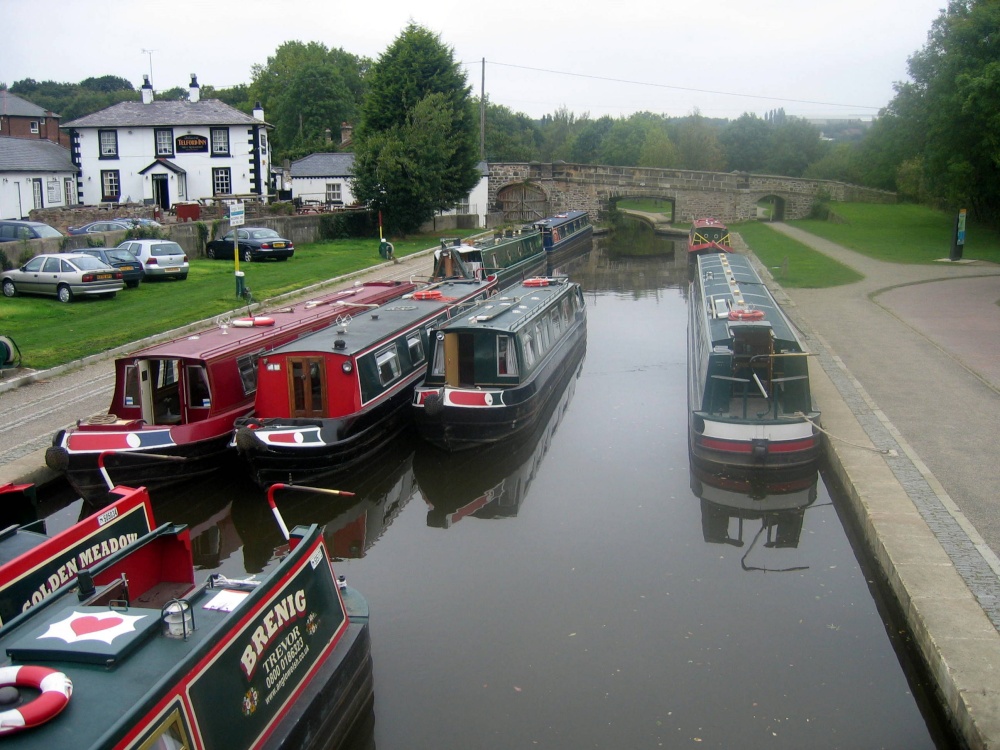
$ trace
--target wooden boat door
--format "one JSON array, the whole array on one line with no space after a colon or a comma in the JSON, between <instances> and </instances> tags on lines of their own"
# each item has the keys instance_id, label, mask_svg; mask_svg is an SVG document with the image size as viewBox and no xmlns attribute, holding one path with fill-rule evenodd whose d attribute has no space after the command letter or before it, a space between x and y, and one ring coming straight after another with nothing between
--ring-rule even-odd
<instances>
[{"instance_id":1,"label":"wooden boat door","mask_svg":"<svg viewBox=\"0 0 1000 750\"><path fill-rule=\"evenodd\" d=\"M165 359L141 359L136 362L139 378L139 390L142 419L149 425L164 425L179 424L182 419L182 409L180 401L179 380L179 364L177 360Z\"/></svg>"},{"instance_id":2,"label":"wooden boat door","mask_svg":"<svg viewBox=\"0 0 1000 750\"><path fill-rule=\"evenodd\" d=\"M289 413L290 417L321 418L326 416L327 391L326 386L325 361L322 357L291 357L288 361L288 383Z\"/></svg>"},{"instance_id":3,"label":"wooden boat door","mask_svg":"<svg viewBox=\"0 0 1000 750\"><path fill-rule=\"evenodd\" d=\"M445 366L445 383L452 387L470 386L475 384L474 359L474 335L470 333L446 333L444 340Z\"/></svg>"}]
</instances>

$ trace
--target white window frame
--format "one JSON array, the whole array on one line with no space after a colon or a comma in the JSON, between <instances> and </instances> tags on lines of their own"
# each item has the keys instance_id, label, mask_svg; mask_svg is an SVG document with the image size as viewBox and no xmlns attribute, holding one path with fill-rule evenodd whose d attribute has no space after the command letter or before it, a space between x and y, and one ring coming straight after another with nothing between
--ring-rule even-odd
<instances>
[{"instance_id":1,"label":"white window frame","mask_svg":"<svg viewBox=\"0 0 1000 750\"><path fill-rule=\"evenodd\" d=\"M119 170L101 170L101 176L102 202L116 201L120 201L121 193L121 182Z\"/></svg>"},{"instance_id":2,"label":"white window frame","mask_svg":"<svg viewBox=\"0 0 1000 750\"><path fill-rule=\"evenodd\" d=\"M174 156L174 141L172 128L156 128L154 131L154 146L156 156Z\"/></svg>"},{"instance_id":3,"label":"white window frame","mask_svg":"<svg viewBox=\"0 0 1000 750\"><path fill-rule=\"evenodd\" d=\"M230 135L229 128L211 128L211 152L213 156L230 156Z\"/></svg>"},{"instance_id":4,"label":"white window frame","mask_svg":"<svg viewBox=\"0 0 1000 750\"><path fill-rule=\"evenodd\" d=\"M231 168L227 167L212 168L213 195L232 195L232 185ZM225 191L220 187L224 185L228 187Z\"/></svg>"},{"instance_id":5,"label":"white window frame","mask_svg":"<svg viewBox=\"0 0 1000 750\"><path fill-rule=\"evenodd\" d=\"M342 184L338 182L336 183L327 183L325 190L326 198L325 202L328 203L342 202Z\"/></svg>"},{"instance_id":6,"label":"white window frame","mask_svg":"<svg viewBox=\"0 0 1000 750\"><path fill-rule=\"evenodd\" d=\"M381 385L385 386L397 379L402 373L398 353L394 345L377 353L375 359Z\"/></svg>"},{"instance_id":7,"label":"white window frame","mask_svg":"<svg viewBox=\"0 0 1000 750\"><path fill-rule=\"evenodd\" d=\"M118 135L116 130L98 130L100 158L118 158L119 154Z\"/></svg>"},{"instance_id":8,"label":"white window frame","mask_svg":"<svg viewBox=\"0 0 1000 750\"><path fill-rule=\"evenodd\" d=\"M35 120L31 120L29 124L31 134L37 134L40 132L40 128L39 121Z\"/></svg>"}]
</instances>

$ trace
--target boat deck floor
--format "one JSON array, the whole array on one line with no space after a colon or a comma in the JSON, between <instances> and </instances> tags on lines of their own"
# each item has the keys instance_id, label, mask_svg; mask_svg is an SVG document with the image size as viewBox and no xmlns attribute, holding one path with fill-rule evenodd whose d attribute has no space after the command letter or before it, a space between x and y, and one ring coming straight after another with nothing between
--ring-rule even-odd
<instances>
[{"instance_id":1,"label":"boat deck floor","mask_svg":"<svg viewBox=\"0 0 1000 750\"><path fill-rule=\"evenodd\" d=\"M730 400L727 410L713 412L713 415L736 419L752 419L775 418L775 407L774 402L759 397L751 398L735 397ZM777 418L791 418L798 412L789 412L781 408L779 400Z\"/></svg>"}]
</instances>

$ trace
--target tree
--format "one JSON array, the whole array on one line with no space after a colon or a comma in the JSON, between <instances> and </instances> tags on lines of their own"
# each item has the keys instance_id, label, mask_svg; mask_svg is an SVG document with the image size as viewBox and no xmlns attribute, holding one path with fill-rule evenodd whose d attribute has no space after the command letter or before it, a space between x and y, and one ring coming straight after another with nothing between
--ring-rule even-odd
<instances>
[{"instance_id":1,"label":"tree","mask_svg":"<svg viewBox=\"0 0 1000 750\"><path fill-rule=\"evenodd\" d=\"M444 45L438 36L412 22L371 68L359 126L355 132L355 176L353 182L353 195L380 211L390 231L396 234L414 231L437 210L448 208L466 197L478 181L478 118L464 74L454 59L452 50Z\"/></svg>"},{"instance_id":2,"label":"tree","mask_svg":"<svg viewBox=\"0 0 1000 750\"><path fill-rule=\"evenodd\" d=\"M720 133L719 140L726 154L727 168L732 171L759 172L764 168L769 148L769 127L766 121L751 113L745 113L736 120L728 124Z\"/></svg>"},{"instance_id":3,"label":"tree","mask_svg":"<svg viewBox=\"0 0 1000 750\"><path fill-rule=\"evenodd\" d=\"M780 124L771 125L771 146L764 170L771 174L798 177L802 176L809 165L822 157L824 153L823 143L820 139L820 130L802 118L793 117L782 118Z\"/></svg>"},{"instance_id":4,"label":"tree","mask_svg":"<svg viewBox=\"0 0 1000 750\"><path fill-rule=\"evenodd\" d=\"M538 126L524 113L516 113L502 105L493 104L487 97L486 106L485 141L486 161L512 162L538 160L540 153L539 146L541 135Z\"/></svg>"},{"instance_id":5,"label":"tree","mask_svg":"<svg viewBox=\"0 0 1000 750\"><path fill-rule=\"evenodd\" d=\"M717 129L710 125L706 119L696 112L678 124L678 145L680 164L685 169L708 171L722 171L726 165L725 157L717 135Z\"/></svg>"}]
</instances>

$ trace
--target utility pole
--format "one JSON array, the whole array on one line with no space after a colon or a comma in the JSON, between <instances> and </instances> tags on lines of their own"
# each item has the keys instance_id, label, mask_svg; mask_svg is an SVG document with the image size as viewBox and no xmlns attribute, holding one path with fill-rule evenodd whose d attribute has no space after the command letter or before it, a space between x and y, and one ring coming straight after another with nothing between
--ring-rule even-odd
<instances>
[{"instance_id":1,"label":"utility pole","mask_svg":"<svg viewBox=\"0 0 1000 750\"><path fill-rule=\"evenodd\" d=\"M480 122L480 156L481 160L485 160L485 58L482 58L481 87Z\"/></svg>"}]
</instances>

